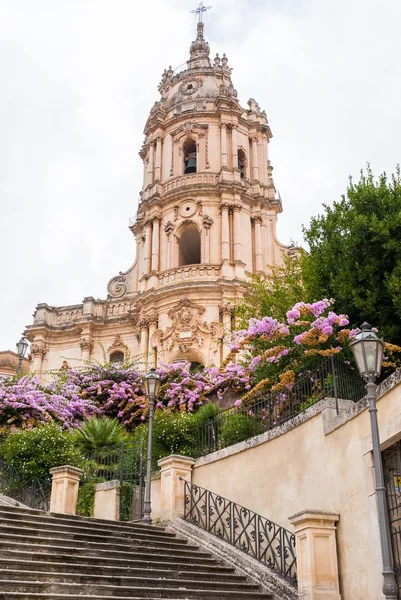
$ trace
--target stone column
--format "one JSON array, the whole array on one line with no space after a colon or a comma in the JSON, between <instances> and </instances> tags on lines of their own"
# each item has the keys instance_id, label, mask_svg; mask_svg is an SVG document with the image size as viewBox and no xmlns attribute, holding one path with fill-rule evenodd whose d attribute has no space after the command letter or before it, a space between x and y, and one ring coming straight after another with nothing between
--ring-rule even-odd
<instances>
[{"instance_id":1,"label":"stone column","mask_svg":"<svg viewBox=\"0 0 401 600\"><path fill-rule=\"evenodd\" d=\"M32 370L39 373L42 369L42 365L43 359L47 351L45 343L43 340L32 343L30 347L30 353L33 358L32 366Z\"/></svg>"},{"instance_id":2,"label":"stone column","mask_svg":"<svg viewBox=\"0 0 401 600\"><path fill-rule=\"evenodd\" d=\"M158 465L161 470L161 521L172 521L176 518L184 514L184 483L180 478L190 481L192 468L195 460L188 457L176 455L171 455L158 461Z\"/></svg>"},{"instance_id":3,"label":"stone column","mask_svg":"<svg viewBox=\"0 0 401 600\"><path fill-rule=\"evenodd\" d=\"M241 248L241 228L240 217L241 205L234 205L233 209L234 213L234 261L242 261Z\"/></svg>"},{"instance_id":4,"label":"stone column","mask_svg":"<svg viewBox=\"0 0 401 600\"><path fill-rule=\"evenodd\" d=\"M152 185L154 181L154 142L151 142L149 148L149 154L148 175L148 185Z\"/></svg>"},{"instance_id":5,"label":"stone column","mask_svg":"<svg viewBox=\"0 0 401 600\"><path fill-rule=\"evenodd\" d=\"M158 272L159 270L160 243L160 216L155 216L152 220L153 227L152 230L152 245L151 266L151 270Z\"/></svg>"},{"instance_id":6,"label":"stone column","mask_svg":"<svg viewBox=\"0 0 401 600\"><path fill-rule=\"evenodd\" d=\"M156 141L156 148L155 169L155 182L159 182L161 179L161 168L162 142L162 138L158 137Z\"/></svg>"},{"instance_id":7,"label":"stone column","mask_svg":"<svg viewBox=\"0 0 401 600\"><path fill-rule=\"evenodd\" d=\"M70 466L59 466L50 469L50 473L52 476L52 483L50 507L50 512L75 515L78 496L79 481L84 472L77 468Z\"/></svg>"},{"instance_id":8,"label":"stone column","mask_svg":"<svg viewBox=\"0 0 401 600\"><path fill-rule=\"evenodd\" d=\"M148 319L149 324L148 343L148 352L149 356L148 363L149 361L148 367L156 367L156 354L155 349L152 343L153 336L157 329L157 321L158 323L157 315L153 314Z\"/></svg>"},{"instance_id":9,"label":"stone column","mask_svg":"<svg viewBox=\"0 0 401 600\"><path fill-rule=\"evenodd\" d=\"M237 131L237 126L233 124L232 129L232 168L237 170L238 166L238 152Z\"/></svg>"},{"instance_id":10,"label":"stone column","mask_svg":"<svg viewBox=\"0 0 401 600\"><path fill-rule=\"evenodd\" d=\"M258 139L259 138L256 137L252 138L252 162L253 180L259 180L259 176L258 155Z\"/></svg>"},{"instance_id":11,"label":"stone column","mask_svg":"<svg viewBox=\"0 0 401 600\"><path fill-rule=\"evenodd\" d=\"M151 263L152 241L152 221L148 220L145 224L145 237L144 260L144 274L149 274L151 270Z\"/></svg>"},{"instance_id":12,"label":"stone column","mask_svg":"<svg viewBox=\"0 0 401 600\"><path fill-rule=\"evenodd\" d=\"M261 226L262 222L262 218L259 216L253 219L254 224L255 248L255 272L263 272L263 258L262 241Z\"/></svg>"},{"instance_id":13,"label":"stone column","mask_svg":"<svg viewBox=\"0 0 401 600\"><path fill-rule=\"evenodd\" d=\"M296 540L298 587L299 597L303 600L341 600L339 587L338 562L336 543L336 523L339 519L339 514L315 510L305 510L289 518L294 528Z\"/></svg>"},{"instance_id":14,"label":"stone column","mask_svg":"<svg viewBox=\"0 0 401 600\"><path fill-rule=\"evenodd\" d=\"M222 221L221 223L222 227L221 231L222 247L222 261L230 261L230 242L229 219L229 204L222 204L220 208L221 212L221 217Z\"/></svg>"},{"instance_id":15,"label":"stone column","mask_svg":"<svg viewBox=\"0 0 401 600\"><path fill-rule=\"evenodd\" d=\"M148 326L148 322L147 318L142 318L139 324L141 332L140 339L140 353L142 357L141 362L145 370L147 369L148 359L149 332Z\"/></svg>"},{"instance_id":16,"label":"stone column","mask_svg":"<svg viewBox=\"0 0 401 600\"><path fill-rule=\"evenodd\" d=\"M227 129L226 124L222 123L220 126L221 130L221 166L223 167L227 167Z\"/></svg>"},{"instance_id":17,"label":"stone column","mask_svg":"<svg viewBox=\"0 0 401 600\"><path fill-rule=\"evenodd\" d=\"M93 341L91 336L86 336L81 338L80 344L81 352L81 356L82 360L88 362L90 359L90 355L93 348Z\"/></svg>"}]
</instances>

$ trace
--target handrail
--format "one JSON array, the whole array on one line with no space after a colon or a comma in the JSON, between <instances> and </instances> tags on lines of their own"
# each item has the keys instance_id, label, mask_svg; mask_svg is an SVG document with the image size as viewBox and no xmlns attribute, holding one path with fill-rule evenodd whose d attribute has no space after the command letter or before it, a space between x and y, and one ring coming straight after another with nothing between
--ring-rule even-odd
<instances>
[{"instance_id":1,"label":"handrail","mask_svg":"<svg viewBox=\"0 0 401 600\"><path fill-rule=\"evenodd\" d=\"M184 519L211 534L227 542L262 563L296 587L297 581L295 535L290 531L251 510L208 490L180 478L184 483Z\"/></svg>"},{"instance_id":2,"label":"handrail","mask_svg":"<svg viewBox=\"0 0 401 600\"><path fill-rule=\"evenodd\" d=\"M338 398L357 401L364 397L366 393L362 379L344 363L331 356L319 364L315 369L307 371L295 384L292 388L273 393L269 392L262 392L241 406L224 409L213 416L197 431L197 456L202 456L251 438L284 423L290 419L298 415L325 397L335 397L338 412Z\"/></svg>"}]
</instances>

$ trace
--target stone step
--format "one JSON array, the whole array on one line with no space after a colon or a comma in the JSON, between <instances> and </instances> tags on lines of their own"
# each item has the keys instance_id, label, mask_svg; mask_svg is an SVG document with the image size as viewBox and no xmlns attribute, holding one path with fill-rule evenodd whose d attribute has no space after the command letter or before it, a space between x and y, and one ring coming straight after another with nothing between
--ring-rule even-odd
<instances>
[{"instance_id":1,"label":"stone step","mask_svg":"<svg viewBox=\"0 0 401 600\"><path fill-rule=\"evenodd\" d=\"M14 535L22 535L28 538L33 529L42 537L46 537L50 535L55 538L66 540L81 540L109 544L112 538L114 545L120 544L126 547L127 543L131 546L146 546L151 545L171 549L175 548L179 549L187 545L187 540L175 538L167 538L160 536L149 536L144 533L138 534L135 532L127 532L122 535L118 533L111 531L104 533L100 530L97 535L96 530L84 531L78 531L72 530L67 526L59 526L50 524L14 523L9 523L5 524L4 521L0 523L0 537L3 533L7 538L10 533Z\"/></svg>"},{"instance_id":2,"label":"stone step","mask_svg":"<svg viewBox=\"0 0 401 600\"><path fill-rule=\"evenodd\" d=\"M46 565L50 563L56 564L60 563L69 564L73 564L82 557L74 553L70 554L55 553L53 552L46 553L42 552L39 554L23 546L23 549L11 550L0 550L0 561L12 560L23 561L27 563L36 562L40 557L40 562L46 569ZM127 558L124 556L116 558L112 558L102 555L103 556L84 554L85 564L90 568L101 568L105 567L114 569L120 567L124 569L137 568L142 570L147 569L153 569L155 565L159 567L159 559L151 560L141 555L137 558ZM193 570L194 571L206 569L210 572L235 572L232 567L224 566L212 557L198 560L194 563L188 562L185 558L181 558L169 562L164 560L163 565L163 569L172 569L177 568L181 571Z\"/></svg>"},{"instance_id":3,"label":"stone step","mask_svg":"<svg viewBox=\"0 0 401 600\"><path fill-rule=\"evenodd\" d=\"M100 528L114 531L119 530L121 533L134 531L151 536L157 536L161 534L164 536L174 538L175 534L171 532L167 532L164 527L156 526L150 526L137 522L112 521L72 515L67 515L56 513L49 513L33 509L16 508L9 506L0 506L0 519L10 519L14 521L30 519L30 521L60 524L69 524L72 526L87 529L95 529Z\"/></svg>"},{"instance_id":4,"label":"stone step","mask_svg":"<svg viewBox=\"0 0 401 600\"><path fill-rule=\"evenodd\" d=\"M56 584L63 583L90 585L103 585L117 587L149 587L160 585L167 589L176 588L184 588L190 590L199 588L199 580L190 578L185 573L185 577L177 578L172 576L165 572L158 576L154 571L143 573L142 576L124 575L117 576L100 574L67 573L61 572L46 573L41 571L23 570L24 580L35 582L56 583ZM214 590L251 591L258 591L257 585L247 583L245 578L239 579L232 575L230 581L217 581L214 576L210 576L205 580L212 585ZM15 581L21 581L21 570L3 569L0 564L0 580Z\"/></svg>"},{"instance_id":5,"label":"stone step","mask_svg":"<svg viewBox=\"0 0 401 600\"><path fill-rule=\"evenodd\" d=\"M0 548L5 546L3 544L20 542L24 544L43 545L49 546L56 545L65 549L72 548L92 548L102 550L110 550L124 552L128 551L133 552L136 550L141 552L152 553L156 552L161 555L165 554L168 555L172 553L176 556L183 555L195 558L200 555L207 556L211 554L202 553L196 546L180 545L170 548L163 546L152 541L138 543L131 539L129 543L116 543L114 540L99 542L87 538L77 539L73 537L70 539L65 539L60 533L58 537L53 536L51 531L47 536L45 532L36 533L31 530L30 534L9 532L4 539L0 534Z\"/></svg>"},{"instance_id":6,"label":"stone step","mask_svg":"<svg viewBox=\"0 0 401 600\"><path fill-rule=\"evenodd\" d=\"M29 594L50 594L52 599L63 595L68 598L72 593L80 597L86 593L89 597L97 596L104 597L117 595L122 598L155 598L183 600L220 600L224 598L231 600L243 600L253 598L260 600L272 600L271 595L261 594L257 591L217 590L204 584L202 588L188 589L183 586L176 588L166 589L163 585L159 586L155 584L150 587L121 586L117 588L110 586L63 583L45 583L33 581L21 580L12 581L0 579L0 589L7 599L7 592L24 592L23 598L29 598Z\"/></svg>"},{"instance_id":7,"label":"stone step","mask_svg":"<svg viewBox=\"0 0 401 600\"><path fill-rule=\"evenodd\" d=\"M172 578L182 574L186 579L206 581L231 581L246 582L247 580L245 576L235 574L235 570L231 567L226 567L215 565L209 565L206 570L205 565L192 565L185 564L180 567L176 565L153 566L146 562L142 561L135 561L142 564L132 567L129 563L127 566L101 564L101 574L107 576L118 576L122 577L131 576L135 577L142 576L160 578ZM81 574L99 574L98 565L93 565L78 563L67 563L51 561L47 562L33 560L13 559L8 559L0 558L0 568L8 572L15 571L33 571L46 573Z\"/></svg>"},{"instance_id":8,"label":"stone step","mask_svg":"<svg viewBox=\"0 0 401 600\"><path fill-rule=\"evenodd\" d=\"M60 551L80 558L90 556L115 557L134 559L140 556L142 559L155 562L160 561L171 562L186 561L190 558L195 559L198 564L204 561L208 562L212 560L210 553L193 551L195 552L167 553L159 552L157 548L150 552L141 551L140 553L126 550L103 549L94 544L67 547L58 545L49 540L47 544L43 544L25 543L21 541L3 540L0 539L0 557L4 555L3 551L10 550L23 550L28 548L36 554L40 554L44 553L53 554Z\"/></svg>"}]
</instances>

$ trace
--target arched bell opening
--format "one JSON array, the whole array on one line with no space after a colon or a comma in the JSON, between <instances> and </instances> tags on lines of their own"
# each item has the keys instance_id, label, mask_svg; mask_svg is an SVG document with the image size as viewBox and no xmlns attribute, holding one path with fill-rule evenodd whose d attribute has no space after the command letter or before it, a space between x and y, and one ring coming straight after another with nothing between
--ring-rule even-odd
<instances>
[{"instance_id":1,"label":"arched bell opening","mask_svg":"<svg viewBox=\"0 0 401 600\"><path fill-rule=\"evenodd\" d=\"M238 168L240 171L240 175L241 179L246 177L246 172L245 174L246 163L246 157L245 153L242 149L238 149Z\"/></svg>"},{"instance_id":2,"label":"arched bell opening","mask_svg":"<svg viewBox=\"0 0 401 600\"><path fill-rule=\"evenodd\" d=\"M200 233L195 224L188 224L182 231L178 241L179 245L179 266L193 265L201 263L201 238Z\"/></svg>"},{"instance_id":3,"label":"arched bell opening","mask_svg":"<svg viewBox=\"0 0 401 600\"><path fill-rule=\"evenodd\" d=\"M184 174L188 174L197 172L197 150L195 140L190 139L185 142L183 146L184 160Z\"/></svg>"}]
</instances>

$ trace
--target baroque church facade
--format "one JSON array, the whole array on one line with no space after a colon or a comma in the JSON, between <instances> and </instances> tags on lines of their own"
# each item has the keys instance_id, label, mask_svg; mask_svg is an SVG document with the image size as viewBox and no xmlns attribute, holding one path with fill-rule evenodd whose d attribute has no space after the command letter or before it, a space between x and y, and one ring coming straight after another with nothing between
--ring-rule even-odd
<instances>
[{"instance_id":1,"label":"baroque church facade","mask_svg":"<svg viewBox=\"0 0 401 600\"><path fill-rule=\"evenodd\" d=\"M281 265L284 255L295 250L278 242L276 235L276 222L282 206L274 185L268 147L272 135L266 114L252 98L245 109L239 103L226 56L210 59L210 48L204 37L204 25L200 21L197 26L197 38L191 45L186 69L176 73L170 68L164 71L159 87L160 99L153 106L145 126L145 141L140 152L144 176L138 211L129 228L136 238L136 258L132 267L112 278L107 285L107 298L101 301L87 296L80 305L53 307L43 303L36 307L33 323L26 328L26 337L31 343L31 369L38 372L76 365L72 360L103 360L103 351L110 362L139 356L143 370L166 361L187 360L195 364L219 366L228 352L222 340L233 324L233 308L246 292L246 280L252 274L268 274L268 266Z\"/></svg>"}]
</instances>

